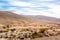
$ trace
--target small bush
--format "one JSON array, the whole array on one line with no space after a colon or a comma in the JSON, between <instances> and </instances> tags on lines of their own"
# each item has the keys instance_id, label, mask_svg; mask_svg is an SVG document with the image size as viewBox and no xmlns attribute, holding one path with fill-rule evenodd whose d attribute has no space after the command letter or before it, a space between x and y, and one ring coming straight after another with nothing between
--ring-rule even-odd
<instances>
[{"instance_id":1,"label":"small bush","mask_svg":"<svg viewBox=\"0 0 60 40\"><path fill-rule=\"evenodd\" d=\"M40 31L38 32L43 33L48 29L42 27L43 28L39 28Z\"/></svg>"}]
</instances>

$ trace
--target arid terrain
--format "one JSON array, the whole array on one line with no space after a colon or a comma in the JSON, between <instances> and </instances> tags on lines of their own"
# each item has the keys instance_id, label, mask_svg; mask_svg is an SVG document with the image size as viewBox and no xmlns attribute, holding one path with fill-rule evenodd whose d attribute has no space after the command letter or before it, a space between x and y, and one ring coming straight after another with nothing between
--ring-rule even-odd
<instances>
[{"instance_id":1,"label":"arid terrain","mask_svg":"<svg viewBox=\"0 0 60 40\"><path fill-rule=\"evenodd\" d=\"M5 11L0 11L0 40L60 40L60 19L58 18L50 17L38 15L39 16L27 15L19 15L11 12Z\"/></svg>"}]
</instances>

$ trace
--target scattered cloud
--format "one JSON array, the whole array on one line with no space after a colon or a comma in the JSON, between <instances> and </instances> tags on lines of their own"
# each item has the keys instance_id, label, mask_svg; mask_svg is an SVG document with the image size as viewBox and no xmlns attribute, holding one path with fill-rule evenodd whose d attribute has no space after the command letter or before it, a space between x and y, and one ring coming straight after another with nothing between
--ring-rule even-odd
<instances>
[{"instance_id":1,"label":"scattered cloud","mask_svg":"<svg viewBox=\"0 0 60 40\"><path fill-rule=\"evenodd\" d=\"M53 17L60 18L60 10L59 12L60 8L60 0L0 0L0 10L8 11L12 11L12 12L23 15L42 15L49 16Z\"/></svg>"},{"instance_id":2,"label":"scattered cloud","mask_svg":"<svg viewBox=\"0 0 60 40\"><path fill-rule=\"evenodd\" d=\"M12 6L30 6L32 4L27 2L16 1L12 1L8 3Z\"/></svg>"}]
</instances>

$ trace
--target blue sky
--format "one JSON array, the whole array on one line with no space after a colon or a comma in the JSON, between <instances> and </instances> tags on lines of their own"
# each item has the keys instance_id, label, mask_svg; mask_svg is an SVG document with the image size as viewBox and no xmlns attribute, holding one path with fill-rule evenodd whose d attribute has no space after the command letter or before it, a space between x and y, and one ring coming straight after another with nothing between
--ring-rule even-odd
<instances>
[{"instance_id":1,"label":"blue sky","mask_svg":"<svg viewBox=\"0 0 60 40\"><path fill-rule=\"evenodd\" d=\"M60 0L0 0L0 11L9 11L22 15L42 15L49 16L53 17L60 18Z\"/></svg>"}]
</instances>

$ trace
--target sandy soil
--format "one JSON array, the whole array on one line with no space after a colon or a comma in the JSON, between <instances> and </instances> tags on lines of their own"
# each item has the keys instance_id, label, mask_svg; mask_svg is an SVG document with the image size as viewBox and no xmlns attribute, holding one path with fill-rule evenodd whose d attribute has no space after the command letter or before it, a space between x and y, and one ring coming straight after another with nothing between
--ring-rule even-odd
<instances>
[{"instance_id":1,"label":"sandy soil","mask_svg":"<svg viewBox=\"0 0 60 40\"><path fill-rule=\"evenodd\" d=\"M27 38L23 39L24 40L60 40L60 36L49 36L51 37L47 37L37 38L33 39ZM8 40L10 39L0 38L0 40ZM13 39L16 40L22 40L22 39ZM10 40L12 40L11 38Z\"/></svg>"},{"instance_id":2,"label":"sandy soil","mask_svg":"<svg viewBox=\"0 0 60 40\"><path fill-rule=\"evenodd\" d=\"M35 40L60 40L60 36L53 36L49 37L39 38L32 39Z\"/></svg>"}]
</instances>

